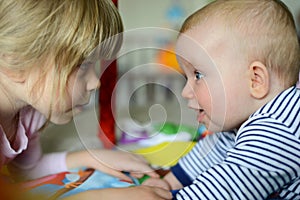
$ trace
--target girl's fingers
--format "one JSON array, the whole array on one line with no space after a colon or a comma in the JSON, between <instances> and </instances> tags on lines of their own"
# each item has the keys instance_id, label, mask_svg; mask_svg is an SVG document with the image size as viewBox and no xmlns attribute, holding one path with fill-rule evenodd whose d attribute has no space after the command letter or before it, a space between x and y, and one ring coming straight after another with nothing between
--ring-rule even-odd
<instances>
[{"instance_id":1,"label":"girl's fingers","mask_svg":"<svg viewBox=\"0 0 300 200\"><path fill-rule=\"evenodd\" d=\"M134 154L138 160L139 160L144 163L148 163L147 164L149 163L142 155Z\"/></svg>"},{"instance_id":2,"label":"girl's fingers","mask_svg":"<svg viewBox=\"0 0 300 200\"><path fill-rule=\"evenodd\" d=\"M102 170L102 172L107 173L122 180L124 180L130 182L131 180L131 178L127 175L124 173L120 171L114 170L109 170L105 171L107 170Z\"/></svg>"},{"instance_id":3,"label":"girl's fingers","mask_svg":"<svg viewBox=\"0 0 300 200\"><path fill-rule=\"evenodd\" d=\"M150 171L146 173L147 175L153 178L159 178L159 175L154 171Z\"/></svg>"},{"instance_id":4,"label":"girl's fingers","mask_svg":"<svg viewBox=\"0 0 300 200\"><path fill-rule=\"evenodd\" d=\"M155 172L154 168L153 170L150 166L144 166L144 169L137 172L138 171L133 171L130 173L133 177L140 178L144 176L145 174L153 178L159 178L159 175Z\"/></svg>"},{"instance_id":5,"label":"girl's fingers","mask_svg":"<svg viewBox=\"0 0 300 200\"><path fill-rule=\"evenodd\" d=\"M144 175L144 173L131 172L130 175L133 177L138 178L142 178Z\"/></svg>"}]
</instances>

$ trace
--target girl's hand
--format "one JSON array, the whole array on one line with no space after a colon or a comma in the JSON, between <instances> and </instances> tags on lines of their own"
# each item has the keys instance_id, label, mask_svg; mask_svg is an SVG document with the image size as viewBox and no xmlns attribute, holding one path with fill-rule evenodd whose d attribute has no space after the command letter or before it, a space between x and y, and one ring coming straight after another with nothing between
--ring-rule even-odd
<instances>
[{"instance_id":1,"label":"girl's hand","mask_svg":"<svg viewBox=\"0 0 300 200\"><path fill-rule=\"evenodd\" d=\"M118 188L113 188L97 190L92 190L84 192L66 198L63 200L83 200L88 199L86 200L93 199L104 199L117 200L121 199L136 200L141 200L139 199L148 200L163 200L172 199L172 195L169 191L159 188L155 187L143 186L136 186L138 187Z\"/></svg>"},{"instance_id":2,"label":"girl's hand","mask_svg":"<svg viewBox=\"0 0 300 200\"><path fill-rule=\"evenodd\" d=\"M100 150L95 150L76 152L71 153L67 155L67 165L70 170L70 168L85 167L89 167L97 169L103 172L114 176L122 179L130 181L130 178L121 171L126 171L131 173L131 175L137 178L141 177L145 174L151 177L159 177L154 170L150 167L148 163L142 156L126 152L114 150L108 150L102 149Z\"/></svg>"}]
</instances>

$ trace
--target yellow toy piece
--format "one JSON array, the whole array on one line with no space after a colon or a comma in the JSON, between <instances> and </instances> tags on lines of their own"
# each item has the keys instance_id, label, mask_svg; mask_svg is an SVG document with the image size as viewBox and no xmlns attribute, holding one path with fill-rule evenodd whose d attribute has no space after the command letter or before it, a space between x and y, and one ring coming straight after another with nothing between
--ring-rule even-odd
<instances>
[{"instance_id":1,"label":"yellow toy piece","mask_svg":"<svg viewBox=\"0 0 300 200\"><path fill-rule=\"evenodd\" d=\"M188 153L193 147L196 143L197 142L191 142L176 141L172 142L164 142L157 145L140 149L133 151L136 153L141 155L145 157L151 165L159 167L170 167L175 165L181 157Z\"/></svg>"}]
</instances>

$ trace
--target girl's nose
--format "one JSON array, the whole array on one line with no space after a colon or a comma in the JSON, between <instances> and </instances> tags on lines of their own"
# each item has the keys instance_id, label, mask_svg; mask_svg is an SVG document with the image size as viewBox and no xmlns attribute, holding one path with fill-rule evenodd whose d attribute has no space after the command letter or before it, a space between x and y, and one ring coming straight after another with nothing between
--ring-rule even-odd
<instances>
[{"instance_id":1,"label":"girl's nose","mask_svg":"<svg viewBox=\"0 0 300 200\"><path fill-rule=\"evenodd\" d=\"M87 89L88 91L95 90L99 89L101 84L100 81L99 77L98 77L95 75L91 77L88 81L87 85Z\"/></svg>"}]
</instances>

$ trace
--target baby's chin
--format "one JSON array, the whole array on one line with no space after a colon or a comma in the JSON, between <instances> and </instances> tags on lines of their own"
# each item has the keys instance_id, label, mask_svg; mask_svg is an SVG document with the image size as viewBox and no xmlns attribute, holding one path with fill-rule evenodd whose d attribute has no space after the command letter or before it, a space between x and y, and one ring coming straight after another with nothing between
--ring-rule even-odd
<instances>
[{"instance_id":1,"label":"baby's chin","mask_svg":"<svg viewBox=\"0 0 300 200\"><path fill-rule=\"evenodd\" d=\"M207 130L211 132L218 132L229 131L229 129L228 129L223 125L225 124L220 125L212 122L211 120L208 124L204 124Z\"/></svg>"}]
</instances>

